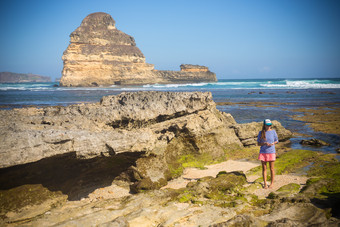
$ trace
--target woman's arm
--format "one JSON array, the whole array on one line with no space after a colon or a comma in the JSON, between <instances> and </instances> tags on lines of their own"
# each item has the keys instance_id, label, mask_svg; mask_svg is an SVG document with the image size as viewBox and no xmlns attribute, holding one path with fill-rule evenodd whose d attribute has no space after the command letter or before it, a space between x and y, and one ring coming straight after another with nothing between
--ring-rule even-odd
<instances>
[{"instance_id":1,"label":"woman's arm","mask_svg":"<svg viewBox=\"0 0 340 227\"><path fill-rule=\"evenodd\" d=\"M275 144L271 144L267 142L260 142L262 143L258 142L258 146L265 146L263 145L270 146Z\"/></svg>"}]
</instances>

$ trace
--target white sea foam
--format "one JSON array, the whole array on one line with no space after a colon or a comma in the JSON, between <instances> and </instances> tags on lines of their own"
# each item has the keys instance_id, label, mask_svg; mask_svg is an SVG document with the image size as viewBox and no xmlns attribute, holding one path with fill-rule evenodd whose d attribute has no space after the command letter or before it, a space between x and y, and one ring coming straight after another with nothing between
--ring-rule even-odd
<instances>
[{"instance_id":1,"label":"white sea foam","mask_svg":"<svg viewBox=\"0 0 340 227\"><path fill-rule=\"evenodd\" d=\"M151 84L143 85L143 88L170 88L187 87L195 87L206 86L210 83L187 83L185 84Z\"/></svg>"},{"instance_id":2,"label":"white sea foam","mask_svg":"<svg viewBox=\"0 0 340 227\"><path fill-rule=\"evenodd\" d=\"M334 83L326 83L331 81L323 80L285 80L284 83L280 84L280 83L275 84L273 83L261 83L260 86L270 88L276 88L303 89L333 89L340 88L340 84Z\"/></svg>"},{"instance_id":3,"label":"white sea foam","mask_svg":"<svg viewBox=\"0 0 340 227\"><path fill-rule=\"evenodd\" d=\"M27 87L22 86L20 87L16 87L9 86L5 87L0 87L0 90L4 91L15 90L27 90Z\"/></svg>"},{"instance_id":4,"label":"white sea foam","mask_svg":"<svg viewBox=\"0 0 340 227\"><path fill-rule=\"evenodd\" d=\"M0 91L74 91L87 91L85 90L94 91L132 91L155 90L193 90L206 89L210 90L219 89L290 89L336 89L340 88L340 81L336 79L334 80L321 79L293 80L286 79L278 80L248 80L234 80L213 82L176 84L151 84L136 86L126 86L114 85L107 87L54 87L52 83L46 84L42 83L34 84L0 84Z\"/></svg>"}]
</instances>

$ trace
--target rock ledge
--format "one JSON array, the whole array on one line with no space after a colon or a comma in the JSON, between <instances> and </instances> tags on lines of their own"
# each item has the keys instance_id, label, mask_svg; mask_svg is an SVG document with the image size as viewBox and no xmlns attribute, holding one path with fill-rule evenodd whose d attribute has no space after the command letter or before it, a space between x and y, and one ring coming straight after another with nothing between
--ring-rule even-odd
<instances>
[{"instance_id":1,"label":"rock ledge","mask_svg":"<svg viewBox=\"0 0 340 227\"><path fill-rule=\"evenodd\" d=\"M149 91L145 92L122 93L118 95L103 97L99 103L74 105L66 107L62 106L5 110L0 110L0 168L4 168L38 161L45 158L66 154L72 154L79 159L88 159L104 157L109 157L115 160L121 154L133 154L138 158L134 166L128 169L129 173L121 177L137 182L144 182L139 185L140 188L158 188L164 185L172 176L171 170L176 168L177 160L183 155L207 155L213 160L222 159L229 147L235 147L251 146L256 144L255 138L261 127L261 123L252 123L244 125L237 124L231 115L217 110L210 92L166 92ZM280 140L288 139L292 134L283 128L279 122L274 122Z\"/></svg>"}]
</instances>

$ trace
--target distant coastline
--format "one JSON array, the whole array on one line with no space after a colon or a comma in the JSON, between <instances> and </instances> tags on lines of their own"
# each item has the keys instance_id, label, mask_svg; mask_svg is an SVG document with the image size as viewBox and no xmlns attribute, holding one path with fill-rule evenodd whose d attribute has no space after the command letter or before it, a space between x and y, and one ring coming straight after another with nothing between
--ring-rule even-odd
<instances>
[{"instance_id":1,"label":"distant coastline","mask_svg":"<svg viewBox=\"0 0 340 227\"><path fill-rule=\"evenodd\" d=\"M8 72L0 72L0 83L19 83L38 82L51 82L51 78L48 76L43 76L29 73L27 74L18 73Z\"/></svg>"}]
</instances>

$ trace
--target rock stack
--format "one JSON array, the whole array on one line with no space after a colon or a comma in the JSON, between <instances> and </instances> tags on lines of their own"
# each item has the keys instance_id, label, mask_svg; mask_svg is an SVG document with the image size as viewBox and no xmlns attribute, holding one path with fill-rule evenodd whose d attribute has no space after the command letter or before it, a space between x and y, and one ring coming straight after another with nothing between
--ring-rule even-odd
<instances>
[{"instance_id":1,"label":"rock stack","mask_svg":"<svg viewBox=\"0 0 340 227\"><path fill-rule=\"evenodd\" d=\"M63 55L64 66L60 83L61 86L92 86L122 84L143 84L166 83L199 82L216 81L216 75L203 66L191 66L185 67L180 71L162 71L154 70L154 65L146 63L144 55L136 45L134 38L115 28L115 22L109 14L99 12L88 15L82 22L80 26L70 35L70 43Z\"/></svg>"},{"instance_id":2,"label":"rock stack","mask_svg":"<svg viewBox=\"0 0 340 227\"><path fill-rule=\"evenodd\" d=\"M134 38L116 29L115 22L111 16L105 13L95 13L87 16L82 23L70 36L70 44L64 53L62 58L64 62L64 66L60 83L63 86L95 86L101 84L109 85L117 83L126 79L130 79L134 78L138 80L145 77L152 77L150 73L154 66L145 62L145 57L135 43Z\"/></svg>"}]
</instances>

